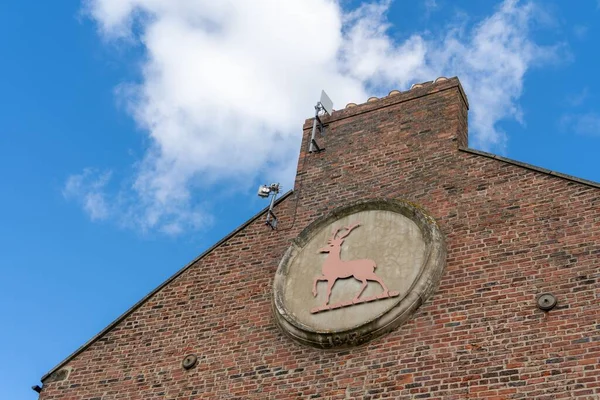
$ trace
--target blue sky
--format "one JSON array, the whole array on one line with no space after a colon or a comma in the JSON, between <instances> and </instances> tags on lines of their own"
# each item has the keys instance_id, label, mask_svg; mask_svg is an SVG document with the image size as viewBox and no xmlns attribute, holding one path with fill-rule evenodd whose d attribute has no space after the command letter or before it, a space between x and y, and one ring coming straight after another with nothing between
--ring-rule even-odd
<instances>
[{"instance_id":1,"label":"blue sky","mask_svg":"<svg viewBox=\"0 0 600 400\"><path fill-rule=\"evenodd\" d=\"M600 85L598 45L600 41L600 1L493 2L434 0L411 2L374 2L314 0L249 2L138 0L66 0L59 2L0 2L0 176L3 188L0 198L0 321L0 391L6 399L35 399L37 395L30 388L39 378L169 276L267 204L255 195L257 184L281 181L285 190L291 189L303 120L311 116L321 88L331 94L335 109L398 89L407 90L412 83L458 74L470 100L470 146L593 181L600 181L597 153L600 148Z\"/></svg>"}]
</instances>

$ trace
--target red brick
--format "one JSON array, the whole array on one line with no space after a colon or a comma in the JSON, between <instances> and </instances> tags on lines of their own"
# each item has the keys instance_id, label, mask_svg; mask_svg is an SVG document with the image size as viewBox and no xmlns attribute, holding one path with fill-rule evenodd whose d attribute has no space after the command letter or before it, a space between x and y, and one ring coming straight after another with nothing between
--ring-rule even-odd
<instances>
[{"instance_id":1,"label":"red brick","mask_svg":"<svg viewBox=\"0 0 600 400\"><path fill-rule=\"evenodd\" d=\"M254 220L195 262L57 369L69 368L68 378L56 381L56 373L45 380L40 399L267 399L303 398L318 394L323 398L463 399L467 398L528 399L592 398L599 395L600 287L600 186L463 149L467 144L467 106L456 78L334 113L327 121L328 131L322 143L326 150L318 154L306 154L311 122L306 120L294 193L278 203L275 212L280 220L277 232L264 227L264 216ZM364 346L342 351L323 351L298 345L277 329L271 312L272 284L277 265L291 241L313 220L348 202L373 198L403 199L419 205L437 220L447 240L447 266L438 291L407 323L394 332ZM558 307L546 313L536 308L536 295L549 291L558 297ZM191 352L199 355L199 364L191 370L182 370L182 359ZM461 325L449 328L443 324L458 321Z\"/></svg>"}]
</instances>

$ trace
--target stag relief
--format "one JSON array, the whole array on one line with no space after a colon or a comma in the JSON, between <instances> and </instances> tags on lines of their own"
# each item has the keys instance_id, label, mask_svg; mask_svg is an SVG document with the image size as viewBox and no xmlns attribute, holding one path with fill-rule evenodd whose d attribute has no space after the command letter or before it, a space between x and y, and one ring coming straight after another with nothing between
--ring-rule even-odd
<instances>
[{"instance_id":1,"label":"stag relief","mask_svg":"<svg viewBox=\"0 0 600 400\"><path fill-rule=\"evenodd\" d=\"M346 237L356 228L361 225L357 223L350 226L334 229L332 235L327 242L327 246L319 250L319 252L328 254L322 266L322 275L314 278L312 294L316 297L318 293L317 288L318 282L323 281L327 281L327 287L326 300L324 305L311 310L311 313L315 313L381 299L399 296L398 292L390 292L384 282L374 273L377 266L373 260L367 259L351 260L345 261L341 259L341 248ZM362 283L360 290L352 300L332 305L329 304L332 290L337 280L351 277ZM360 297L367 287L369 281L373 281L378 283L382 287L383 291L380 295L361 299Z\"/></svg>"}]
</instances>

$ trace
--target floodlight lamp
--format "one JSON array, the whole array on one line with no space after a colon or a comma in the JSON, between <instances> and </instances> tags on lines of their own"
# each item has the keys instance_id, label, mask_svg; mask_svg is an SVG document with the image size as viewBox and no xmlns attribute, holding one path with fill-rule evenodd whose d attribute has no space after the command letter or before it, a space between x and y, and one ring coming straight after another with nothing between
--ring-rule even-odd
<instances>
[{"instance_id":1,"label":"floodlight lamp","mask_svg":"<svg viewBox=\"0 0 600 400\"><path fill-rule=\"evenodd\" d=\"M280 183L273 183L270 185L261 185L258 190L258 196L262 198L266 198L271 197L271 201L267 214L266 225L270 226L274 231L277 226L277 218L273 212L275 201L280 189Z\"/></svg>"},{"instance_id":2,"label":"floodlight lamp","mask_svg":"<svg viewBox=\"0 0 600 400\"><path fill-rule=\"evenodd\" d=\"M258 190L258 196L262 198L268 198L271 192L271 188L269 186L265 185L261 185Z\"/></svg>"}]
</instances>

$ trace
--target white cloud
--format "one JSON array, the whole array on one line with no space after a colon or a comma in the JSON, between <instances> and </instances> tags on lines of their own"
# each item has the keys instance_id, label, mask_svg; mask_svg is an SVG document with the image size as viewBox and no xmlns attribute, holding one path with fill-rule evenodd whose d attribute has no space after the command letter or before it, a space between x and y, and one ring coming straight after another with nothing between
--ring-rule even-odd
<instances>
[{"instance_id":1,"label":"white cloud","mask_svg":"<svg viewBox=\"0 0 600 400\"><path fill-rule=\"evenodd\" d=\"M345 13L335 0L256 0L252 1L176 0L88 0L85 8L98 25L102 37L108 40L140 41L146 52L140 85L124 84L118 90L136 120L148 133L151 144L136 169L136 177L130 192L123 192L120 197L127 205L121 218L137 226L174 233L202 227L208 217L197 205L202 203L202 193L223 181L243 186L262 175L268 165L280 174L268 177L290 188L296 164L301 123L310 114L321 88L325 88L339 109L349 102L362 102L370 95L387 93L392 88L407 89L410 83L434 79L439 76L459 76L471 101L470 132L472 145L480 148L502 150L507 138L497 125L503 119L523 119L517 101L522 92L524 75L534 64L550 60L557 49L537 46L530 38L529 27L536 14L535 6L506 0L493 15L472 28L465 26L449 28L446 36L438 38L416 33L399 43L388 33L391 24L386 15L390 2L384 1L365 4Z\"/></svg>"},{"instance_id":2,"label":"white cloud","mask_svg":"<svg viewBox=\"0 0 600 400\"><path fill-rule=\"evenodd\" d=\"M566 97L566 101L569 106L573 107L577 107L582 105L589 97L589 91L588 87L584 87L579 93L569 95Z\"/></svg>"},{"instance_id":3,"label":"white cloud","mask_svg":"<svg viewBox=\"0 0 600 400\"><path fill-rule=\"evenodd\" d=\"M427 63L428 43L420 36L416 34L401 43L395 43L388 34L390 26L386 16L389 5L389 0L379 3L368 3L349 13L344 16L344 33L338 60L338 69L340 74L357 80L364 87L370 87L374 89L392 86L392 88L400 87L405 88L410 81L421 80L430 72Z\"/></svg>"},{"instance_id":4,"label":"white cloud","mask_svg":"<svg viewBox=\"0 0 600 400\"><path fill-rule=\"evenodd\" d=\"M559 122L561 127L564 131L587 136L600 136L600 114L592 112L587 113L573 114L566 114L562 116Z\"/></svg>"},{"instance_id":5,"label":"white cloud","mask_svg":"<svg viewBox=\"0 0 600 400\"><path fill-rule=\"evenodd\" d=\"M77 174L69 176L62 191L64 197L68 199L73 199L79 202L93 221L98 220L103 220L109 217L110 213L106 197L105 188L111 178L111 171L101 172L89 168L84 170L81 174Z\"/></svg>"},{"instance_id":6,"label":"white cloud","mask_svg":"<svg viewBox=\"0 0 600 400\"><path fill-rule=\"evenodd\" d=\"M438 5L436 0L424 0L423 4L425 9L425 14L427 18L429 18L433 12L437 11L439 9L439 5Z\"/></svg>"},{"instance_id":7,"label":"white cloud","mask_svg":"<svg viewBox=\"0 0 600 400\"><path fill-rule=\"evenodd\" d=\"M517 100L522 94L525 73L533 67L548 62L557 62L560 54L564 54L564 48L560 45L545 47L535 44L530 37L530 28L538 16L543 20L548 19L548 15L531 3L521 5L515 0L506 0L493 15L480 23L470 32L459 29L450 31L435 54L431 58L431 66L442 65L442 71L448 71L459 76L469 98L471 107L470 118L470 145L487 150L503 151L506 145L506 135L498 126L498 122L508 118L523 122L523 116Z\"/></svg>"},{"instance_id":8,"label":"white cloud","mask_svg":"<svg viewBox=\"0 0 600 400\"><path fill-rule=\"evenodd\" d=\"M577 39L582 40L586 38L589 31L589 27L585 25L575 25L573 28L573 32Z\"/></svg>"}]
</instances>

